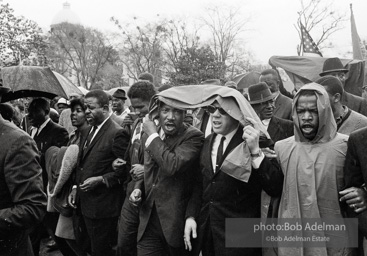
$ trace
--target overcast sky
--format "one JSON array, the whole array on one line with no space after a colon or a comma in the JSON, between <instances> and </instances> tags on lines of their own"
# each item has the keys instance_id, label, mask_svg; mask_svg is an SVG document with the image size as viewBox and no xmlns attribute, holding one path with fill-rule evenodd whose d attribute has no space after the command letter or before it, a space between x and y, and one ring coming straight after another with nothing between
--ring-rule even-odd
<instances>
[{"instance_id":1,"label":"overcast sky","mask_svg":"<svg viewBox=\"0 0 367 256\"><path fill-rule=\"evenodd\" d=\"M227 0L223 2L235 5L242 5L244 16L251 15L250 31L244 32L243 36L246 50L251 51L258 62L265 64L272 55L292 56L297 54L295 46L299 43L297 31L293 28L297 20L297 10L299 10L299 0ZM109 17L113 16L123 21L135 16L150 20L156 20L158 14L162 17L179 17L183 15L197 17L203 12L203 8L210 3L221 4L218 0L128 0L68 0L73 11L78 15L83 25L97 28L103 31L109 30L116 30ZM360 38L367 40L367 0L333 0L336 9L347 14L348 21L344 23L344 28L333 35L332 41L335 46L333 50L322 50L325 57L337 56L342 57L342 54L351 50L350 13L348 4L353 3L354 14ZM43 28L48 28L54 16L60 11L65 0L0 0L1 3L9 3L14 10L16 15L22 15L36 22Z\"/></svg>"}]
</instances>

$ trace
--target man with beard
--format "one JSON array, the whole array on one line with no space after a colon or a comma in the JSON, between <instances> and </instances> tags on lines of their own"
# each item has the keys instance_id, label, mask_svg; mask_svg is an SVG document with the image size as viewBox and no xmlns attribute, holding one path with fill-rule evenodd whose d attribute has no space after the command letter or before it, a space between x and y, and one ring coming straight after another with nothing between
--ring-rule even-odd
<instances>
[{"instance_id":1,"label":"man with beard","mask_svg":"<svg viewBox=\"0 0 367 256\"><path fill-rule=\"evenodd\" d=\"M116 123L110 119L109 110L109 101L108 96L103 90L94 90L87 93L85 97L85 112L87 120L91 127L86 138L82 140L79 155L79 161L76 173L75 186L70 197L76 197L76 205L86 227L91 243L92 256L107 255L114 255L113 248L116 242L116 227L123 200L123 189L122 185L126 177L125 168L115 171L112 168L112 162L117 158L123 158L128 144L128 137L123 133L123 129Z\"/></svg>"},{"instance_id":2,"label":"man with beard","mask_svg":"<svg viewBox=\"0 0 367 256\"><path fill-rule=\"evenodd\" d=\"M343 170L347 146L348 136L338 133L327 93L323 87L315 83L311 83L303 86L295 96L292 110L295 129L295 136L279 141L275 145L275 150L284 175L283 189L279 209L279 218L293 218L306 220L310 218L325 219L343 219L343 214L339 202L338 191L342 191L343 183ZM301 246L296 248L290 248L282 247L278 248L278 255L317 255L321 256L332 255L347 255L349 248L308 247ZM293 230L286 233L287 236L306 235L312 236L314 231L307 234L303 231ZM317 236L331 237L330 230L318 231ZM347 241L348 237L346 233L338 233L343 242Z\"/></svg>"},{"instance_id":3,"label":"man with beard","mask_svg":"<svg viewBox=\"0 0 367 256\"><path fill-rule=\"evenodd\" d=\"M270 90L274 97L275 104L275 108L273 114L273 115L283 119L292 120L292 116L291 112L292 106L292 100L281 93L279 89L280 82L280 78L278 73L276 70L272 69L265 69L261 74L260 78L260 82L265 82L268 86Z\"/></svg>"},{"instance_id":4,"label":"man with beard","mask_svg":"<svg viewBox=\"0 0 367 256\"><path fill-rule=\"evenodd\" d=\"M39 157L36 145L30 136L10 122L4 120L0 113L0 143L1 147L0 154L0 234L0 254L4 256L14 256L33 255L31 244L28 235L30 230L40 223L46 211L46 196L43 191L42 176L42 170L39 163ZM4 88L0 83L0 102L2 95L10 90L10 88Z\"/></svg>"},{"instance_id":5,"label":"man with beard","mask_svg":"<svg viewBox=\"0 0 367 256\"><path fill-rule=\"evenodd\" d=\"M185 255L186 253L182 236L184 229L185 219L190 216L194 216L195 204L189 199L196 183L195 180L199 173L198 165L198 161L202 144L204 138L202 133L197 129L184 123L185 110L175 108L162 102L159 102L157 119L151 120L144 120L143 127L144 134L141 142L144 154L144 179L136 184L136 188L132 193L130 197L130 201L135 204L141 204L140 211L140 221L138 233L138 255ZM158 126L154 123L157 122Z\"/></svg>"}]
</instances>

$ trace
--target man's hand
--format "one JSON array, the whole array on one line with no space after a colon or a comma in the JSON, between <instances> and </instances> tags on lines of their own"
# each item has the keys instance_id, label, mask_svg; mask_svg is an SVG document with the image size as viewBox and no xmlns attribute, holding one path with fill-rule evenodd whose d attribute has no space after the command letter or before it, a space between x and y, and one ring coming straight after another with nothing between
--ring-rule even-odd
<instances>
[{"instance_id":1,"label":"man's hand","mask_svg":"<svg viewBox=\"0 0 367 256\"><path fill-rule=\"evenodd\" d=\"M75 187L73 188L72 189L68 197L68 203L72 208L76 209L75 199L76 199L77 188Z\"/></svg>"},{"instance_id":2,"label":"man's hand","mask_svg":"<svg viewBox=\"0 0 367 256\"><path fill-rule=\"evenodd\" d=\"M114 160L112 164L112 167L114 171L115 171L119 170L122 166L126 164L126 161L120 158L118 158Z\"/></svg>"},{"instance_id":3,"label":"man's hand","mask_svg":"<svg viewBox=\"0 0 367 256\"><path fill-rule=\"evenodd\" d=\"M145 118L147 119L143 122L143 131L149 136L153 134L153 133L157 133L157 127L155 123L151 120L149 118Z\"/></svg>"},{"instance_id":4,"label":"man's hand","mask_svg":"<svg viewBox=\"0 0 367 256\"><path fill-rule=\"evenodd\" d=\"M103 178L102 176L99 176L95 177L91 177L87 179L79 186L81 190L81 191L86 192L93 190L98 186L103 183Z\"/></svg>"},{"instance_id":5,"label":"man's hand","mask_svg":"<svg viewBox=\"0 0 367 256\"><path fill-rule=\"evenodd\" d=\"M134 121L131 117L130 115L126 115L121 125L122 126L129 126L133 125Z\"/></svg>"},{"instance_id":6,"label":"man's hand","mask_svg":"<svg viewBox=\"0 0 367 256\"><path fill-rule=\"evenodd\" d=\"M192 249L191 238L191 234L193 239L197 238L197 224L194 218L190 217L186 219L184 231L184 237L185 249L191 251Z\"/></svg>"},{"instance_id":7,"label":"man's hand","mask_svg":"<svg viewBox=\"0 0 367 256\"><path fill-rule=\"evenodd\" d=\"M270 158L276 158L277 156L274 150L271 150L271 149L267 147L268 148L261 148L261 151L264 153L265 157Z\"/></svg>"},{"instance_id":8,"label":"man's hand","mask_svg":"<svg viewBox=\"0 0 367 256\"><path fill-rule=\"evenodd\" d=\"M350 187L352 188L349 188L339 192L339 193L342 197L340 199L341 202L346 201L349 207L353 209L355 213L360 213L367 209L367 192L363 189L354 187Z\"/></svg>"},{"instance_id":9,"label":"man's hand","mask_svg":"<svg viewBox=\"0 0 367 256\"><path fill-rule=\"evenodd\" d=\"M138 206L138 205L141 201L141 195L142 193L140 189L134 189L134 190L131 194L129 198L130 204L131 202L134 206Z\"/></svg>"},{"instance_id":10,"label":"man's hand","mask_svg":"<svg viewBox=\"0 0 367 256\"><path fill-rule=\"evenodd\" d=\"M247 117L246 119L252 124L250 125L248 125L243 128L243 135L242 137L246 142L250 150L251 155L252 154L256 154L258 153L260 149L259 144L260 130L259 126L255 120Z\"/></svg>"},{"instance_id":11,"label":"man's hand","mask_svg":"<svg viewBox=\"0 0 367 256\"><path fill-rule=\"evenodd\" d=\"M131 176L134 181L136 181L140 179L144 176L144 165L139 164L135 164L131 166L133 167L130 171Z\"/></svg>"}]
</instances>

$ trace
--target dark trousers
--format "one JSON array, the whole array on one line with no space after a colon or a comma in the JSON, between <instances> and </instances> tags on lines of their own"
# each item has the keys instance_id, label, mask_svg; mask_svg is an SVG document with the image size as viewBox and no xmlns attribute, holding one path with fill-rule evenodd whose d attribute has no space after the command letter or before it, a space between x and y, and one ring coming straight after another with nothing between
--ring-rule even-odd
<instances>
[{"instance_id":1,"label":"dark trousers","mask_svg":"<svg viewBox=\"0 0 367 256\"><path fill-rule=\"evenodd\" d=\"M83 215L84 222L90 239L91 245L91 251L92 256L109 256L116 255L112 247L116 245L117 233L117 227L118 217L107 218L101 219L90 219Z\"/></svg>"},{"instance_id":2,"label":"dark trousers","mask_svg":"<svg viewBox=\"0 0 367 256\"><path fill-rule=\"evenodd\" d=\"M174 256L189 255L189 252L183 247L176 248L171 246L167 243L163 233L161 225L155 206L153 206L152 212L149 221L145 230L144 234L138 243L137 248L138 256ZM183 230L182 235L183 237Z\"/></svg>"},{"instance_id":3,"label":"dark trousers","mask_svg":"<svg viewBox=\"0 0 367 256\"><path fill-rule=\"evenodd\" d=\"M59 216L59 213L51 212L47 212L42 222L39 226L35 227L37 228L31 232L30 237L32 244L33 251L35 256L39 255L40 248L40 244L43 237L44 239L44 235L48 233L56 243L58 248L63 255L73 256L77 256L76 255L72 249L70 248L65 239L61 238L55 236L55 232Z\"/></svg>"},{"instance_id":4,"label":"dark trousers","mask_svg":"<svg viewBox=\"0 0 367 256\"><path fill-rule=\"evenodd\" d=\"M116 255L119 256L137 256L137 237L139 222L139 208L131 204L128 199L125 199L124 203L122 207L119 221L118 230L117 252Z\"/></svg>"}]
</instances>

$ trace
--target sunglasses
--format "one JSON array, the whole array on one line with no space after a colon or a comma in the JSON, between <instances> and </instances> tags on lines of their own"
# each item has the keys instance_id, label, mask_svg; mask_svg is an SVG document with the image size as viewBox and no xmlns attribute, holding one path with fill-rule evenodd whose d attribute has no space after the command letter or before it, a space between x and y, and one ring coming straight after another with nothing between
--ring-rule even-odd
<instances>
[{"instance_id":1,"label":"sunglasses","mask_svg":"<svg viewBox=\"0 0 367 256\"><path fill-rule=\"evenodd\" d=\"M217 109L221 115L227 115L227 113L223 108L214 106L212 105L210 105L206 107L205 110L211 114L214 114L216 111Z\"/></svg>"}]
</instances>

